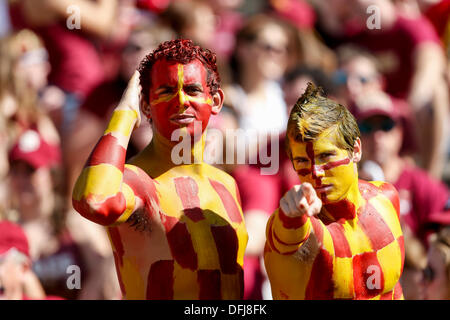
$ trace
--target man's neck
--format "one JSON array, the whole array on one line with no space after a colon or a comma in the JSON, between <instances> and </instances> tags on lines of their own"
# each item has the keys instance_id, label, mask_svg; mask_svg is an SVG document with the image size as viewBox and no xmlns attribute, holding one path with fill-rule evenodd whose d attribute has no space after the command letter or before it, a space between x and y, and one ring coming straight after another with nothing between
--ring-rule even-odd
<instances>
[{"instance_id":1,"label":"man's neck","mask_svg":"<svg viewBox=\"0 0 450 320\"><path fill-rule=\"evenodd\" d=\"M132 161L143 168L148 173L155 177L172 168L179 165L192 164L199 164L203 163L203 157L206 138L206 129L202 134L199 140L193 143L188 140L184 144L180 137L180 142L169 141L166 138L155 132L152 140L149 145L145 148L141 154L137 156L136 161ZM188 150L189 154L184 156L184 150Z\"/></svg>"},{"instance_id":2,"label":"man's neck","mask_svg":"<svg viewBox=\"0 0 450 320\"><path fill-rule=\"evenodd\" d=\"M356 217L358 210L362 205L364 201L358 187L358 179L355 179L349 189L347 193L341 200L334 202L325 204L323 207L324 210L322 212L325 216L330 222L337 221L343 219L348 220L352 220Z\"/></svg>"}]
</instances>

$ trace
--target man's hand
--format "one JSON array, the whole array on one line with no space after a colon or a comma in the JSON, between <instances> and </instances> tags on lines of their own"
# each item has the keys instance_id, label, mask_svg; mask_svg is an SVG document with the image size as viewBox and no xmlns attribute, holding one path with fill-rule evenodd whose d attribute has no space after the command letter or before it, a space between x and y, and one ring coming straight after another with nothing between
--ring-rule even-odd
<instances>
[{"instance_id":1,"label":"man's hand","mask_svg":"<svg viewBox=\"0 0 450 320\"><path fill-rule=\"evenodd\" d=\"M129 81L126 89L116 109L127 109L132 110L136 112L137 118L135 128L139 127L141 121L140 108L140 95L141 91L140 80L140 75L138 71L135 72Z\"/></svg>"},{"instance_id":2,"label":"man's hand","mask_svg":"<svg viewBox=\"0 0 450 320\"><path fill-rule=\"evenodd\" d=\"M293 188L286 193L280 201L280 208L282 209L286 216L294 218L295 217L299 217L305 214L309 216L313 216L319 214L322 207L322 201L320 200L311 184L307 183L302 183L304 184L294 186Z\"/></svg>"}]
</instances>

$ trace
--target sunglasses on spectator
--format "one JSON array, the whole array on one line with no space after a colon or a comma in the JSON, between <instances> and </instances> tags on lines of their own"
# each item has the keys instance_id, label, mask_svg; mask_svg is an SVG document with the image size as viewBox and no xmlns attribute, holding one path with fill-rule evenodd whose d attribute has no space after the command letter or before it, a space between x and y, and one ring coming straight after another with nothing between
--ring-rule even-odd
<instances>
[{"instance_id":1,"label":"sunglasses on spectator","mask_svg":"<svg viewBox=\"0 0 450 320\"><path fill-rule=\"evenodd\" d=\"M388 118L384 118L383 120L375 122L373 121L367 120L363 121L358 124L361 134L366 134L364 135L370 134L376 131L381 130L384 132L388 132L392 130L396 125L396 122L392 119Z\"/></svg>"}]
</instances>

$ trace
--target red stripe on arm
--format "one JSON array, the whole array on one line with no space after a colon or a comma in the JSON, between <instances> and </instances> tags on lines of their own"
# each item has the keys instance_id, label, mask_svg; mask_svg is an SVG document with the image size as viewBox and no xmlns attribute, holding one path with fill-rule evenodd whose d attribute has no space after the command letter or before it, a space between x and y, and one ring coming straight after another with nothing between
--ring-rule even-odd
<instances>
[{"instance_id":1,"label":"red stripe on arm","mask_svg":"<svg viewBox=\"0 0 450 320\"><path fill-rule=\"evenodd\" d=\"M137 171L137 172L126 167L125 166L123 178L123 182L127 184L133 191L136 197L139 197L144 203L144 205L150 215L154 216L158 214L158 212L155 212L154 204L159 205L159 199L157 193L155 182L152 178L147 175L143 170L138 167L134 167ZM138 209L136 206L134 210Z\"/></svg>"},{"instance_id":2,"label":"red stripe on arm","mask_svg":"<svg viewBox=\"0 0 450 320\"><path fill-rule=\"evenodd\" d=\"M118 142L117 138L113 136L109 132L109 134L103 136L98 142L87 161L86 166L92 166L100 164L110 164L116 167L123 172L126 156L126 149L121 146Z\"/></svg>"},{"instance_id":3,"label":"red stripe on arm","mask_svg":"<svg viewBox=\"0 0 450 320\"><path fill-rule=\"evenodd\" d=\"M72 200L73 207L85 218L99 224L106 226L111 224L115 222L122 214L126 208L126 201L122 193L119 193L114 196L109 198L96 208L94 213L93 209L89 203L89 198L80 200L80 201L73 199Z\"/></svg>"},{"instance_id":4,"label":"red stripe on arm","mask_svg":"<svg viewBox=\"0 0 450 320\"><path fill-rule=\"evenodd\" d=\"M275 247L273 239L273 228L274 216L272 216L269 220L268 222L266 236L266 247L270 247L271 249L280 254L280 251ZM267 246L267 241L269 245L270 246Z\"/></svg>"},{"instance_id":5,"label":"red stripe on arm","mask_svg":"<svg viewBox=\"0 0 450 320\"><path fill-rule=\"evenodd\" d=\"M282 223L283 227L287 229L297 229L301 227L307 222L308 218L309 217L305 214L304 214L298 217L291 217L287 216L281 208L279 208L279 212L278 214L279 218Z\"/></svg>"},{"instance_id":6,"label":"red stripe on arm","mask_svg":"<svg viewBox=\"0 0 450 320\"><path fill-rule=\"evenodd\" d=\"M174 278L173 274L174 268L174 260L161 260L152 264L148 275L147 284L147 290L146 297L147 299L164 300L173 300L173 294Z\"/></svg>"},{"instance_id":7,"label":"red stripe on arm","mask_svg":"<svg viewBox=\"0 0 450 320\"><path fill-rule=\"evenodd\" d=\"M211 185L219 196L224 206L228 216L232 222L236 222L238 223L242 222L242 216L240 211L237 205L235 200L229 191L224 185L217 181L210 179L209 180L209 181Z\"/></svg>"}]
</instances>

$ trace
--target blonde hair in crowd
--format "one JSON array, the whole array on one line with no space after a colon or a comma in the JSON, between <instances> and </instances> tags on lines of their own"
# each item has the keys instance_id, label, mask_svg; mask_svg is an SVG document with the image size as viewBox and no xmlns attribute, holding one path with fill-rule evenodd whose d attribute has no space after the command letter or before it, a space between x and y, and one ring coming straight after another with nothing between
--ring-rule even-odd
<instances>
[{"instance_id":1,"label":"blonde hair in crowd","mask_svg":"<svg viewBox=\"0 0 450 320\"><path fill-rule=\"evenodd\" d=\"M33 51L41 50L45 50L43 43L35 33L26 29L17 32L0 39L0 101L9 96L13 97L17 105L17 114L27 121L32 121L37 119L39 111L37 107L37 91L28 87L26 82L15 72L16 68L22 59L28 54Z\"/></svg>"}]
</instances>

